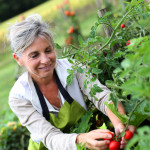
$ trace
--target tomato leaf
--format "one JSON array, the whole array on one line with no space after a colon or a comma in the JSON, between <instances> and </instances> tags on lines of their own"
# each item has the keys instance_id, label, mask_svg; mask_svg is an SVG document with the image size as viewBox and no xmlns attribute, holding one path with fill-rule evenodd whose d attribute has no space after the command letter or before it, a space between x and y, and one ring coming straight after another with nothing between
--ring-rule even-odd
<instances>
[{"instance_id":1,"label":"tomato leaf","mask_svg":"<svg viewBox=\"0 0 150 150\"><path fill-rule=\"evenodd\" d=\"M128 117L128 116L120 114L121 113L117 110L116 109L114 105L115 104L108 104L108 102L105 102L105 104L117 117L125 124L126 124L129 118Z\"/></svg>"},{"instance_id":2,"label":"tomato leaf","mask_svg":"<svg viewBox=\"0 0 150 150\"><path fill-rule=\"evenodd\" d=\"M71 128L71 132L76 133L85 133L89 131L91 125L92 125L91 121L89 124L90 118L91 118L93 114L92 111L87 111L81 118L80 122L78 122L74 125L76 126Z\"/></svg>"},{"instance_id":3,"label":"tomato leaf","mask_svg":"<svg viewBox=\"0 0 150 150\"><path fill-rule=\"evenodd\" d=\"M93 74L99 74L103 71L102 70L97 68L93 68L92 71Z\"/></svg>"}]
</instances>

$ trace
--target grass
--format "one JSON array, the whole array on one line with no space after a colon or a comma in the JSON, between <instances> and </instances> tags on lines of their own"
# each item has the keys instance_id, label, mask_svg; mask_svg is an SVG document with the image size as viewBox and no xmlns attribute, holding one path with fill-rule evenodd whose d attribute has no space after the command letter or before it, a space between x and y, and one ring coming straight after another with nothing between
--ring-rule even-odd
<instances>
[{"instance_id":1,"label":"grass","mask_svg":"<svg viewBox=\"0 0 150 150\"><path fill-rule=\"evenodd\" d=\"M15 71L14 73L15 68L15 64L11 56L11 53L8 51L6 51L6 52L0 55L0 59L2 60L0 64L0 71L1 69L0 78L1 82L0 83L0 109L7 109L8 107L8 98L9 92L14 83L14 79L15 73L14 75Z\"/></svg>"}]
</instances>

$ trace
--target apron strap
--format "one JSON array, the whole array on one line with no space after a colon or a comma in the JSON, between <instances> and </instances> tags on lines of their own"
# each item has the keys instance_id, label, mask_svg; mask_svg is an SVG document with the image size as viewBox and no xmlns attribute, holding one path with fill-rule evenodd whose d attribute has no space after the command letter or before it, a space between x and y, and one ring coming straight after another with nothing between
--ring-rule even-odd
<instances>
[{"instance_id":1,"label":"apron strap","mask_svg":"<svg viewBox=\"0 0 150 150\"><path fill-rule=\"evenodd\" d=\"M39 98L42 109L42 113L43 115L46 119L47 120L51 119L50 118L48 107L45 100L43 95L36 82L33 81L37 94Z\"/></svg>"},{"instance_id":2,"label":"apron strap","mask_svg":"<svg viewBox=\"0 0 150 150\"><path fill-rule=\"evenodd\" d=\"M57 74L55 70L54 69L54 74L57 85L59 90L65 99L70 105L74 100L66 90L63 86L61 82L60 83L60 79L59 79Z\"/></svg>"},{"instance_id":3,"label":"apron strap","mask_svg":"<svg viewBox=\"0 0 150 150\"><path fill-rule=\"evenodd\" d=\"M42 109L42 113L43 115L46 119L47 120L51 119L50 118L48 107L45 100L43 95L36 82L34 81L33 81L37 94L39 98ZM63 96L66 101L70 104L75 100L69 95L69 94L66 90L61 83L55 70L54 69L54 74L57 85L59 90Z\"/></svg>"}]
</instances>

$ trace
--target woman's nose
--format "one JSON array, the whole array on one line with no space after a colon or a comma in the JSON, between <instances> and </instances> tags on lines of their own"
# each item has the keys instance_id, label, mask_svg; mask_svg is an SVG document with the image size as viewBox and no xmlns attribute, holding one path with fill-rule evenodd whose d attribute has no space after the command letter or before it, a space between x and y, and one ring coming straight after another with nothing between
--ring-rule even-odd
<instances>
[{"instance_id":1,"label":"woman's nose","mask_svg":"<svg viewBox=\"0 0 150 150\"><path fill-rule=\"evenodd\" d=\"M42 54L41 59L41 63L46 63L50 61L50 57L49 59L48 55L44 54Z\"/></svg>"}]
</instances>

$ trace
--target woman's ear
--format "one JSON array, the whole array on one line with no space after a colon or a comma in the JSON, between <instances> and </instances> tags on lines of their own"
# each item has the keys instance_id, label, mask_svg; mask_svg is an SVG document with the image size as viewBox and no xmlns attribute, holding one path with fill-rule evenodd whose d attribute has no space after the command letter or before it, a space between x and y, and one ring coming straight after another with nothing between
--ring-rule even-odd
<instances>
[{"instance_id":1,"label":"woman's ear","mask_svg":"<svg viewBox=\"0 0 150 150\"><path fill-rule=\"evenodd\" d=\"M23 63L21 58L16 55L18 54L14 53L13 52L13 57L20 66L23 66Z\"/></svg>"}]
</instances>

